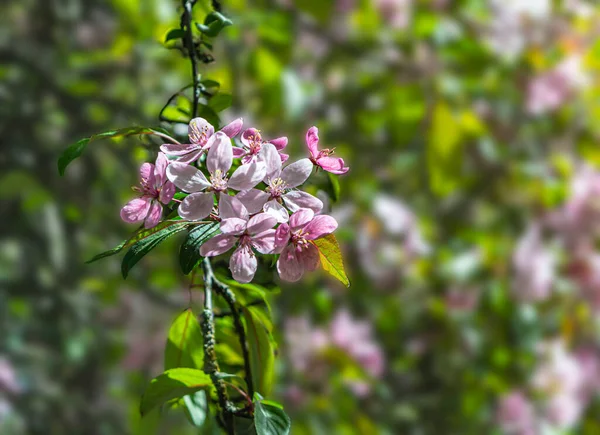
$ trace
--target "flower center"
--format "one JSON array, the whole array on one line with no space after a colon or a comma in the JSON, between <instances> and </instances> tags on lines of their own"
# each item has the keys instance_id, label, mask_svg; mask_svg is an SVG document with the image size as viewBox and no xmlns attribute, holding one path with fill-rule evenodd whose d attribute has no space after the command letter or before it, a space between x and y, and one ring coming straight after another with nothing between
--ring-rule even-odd
<instances>
[{"instance_id":1,"label":"flower center","mask_svg":"<svg viewBox=\"0 0 600 435\"><path fill-rule=\"evenodd\" d=\"M131 189L139 193L143 196L149 196L153 198L158 198L158 197L160 193L160 189L158 189L154 186L149 183L148 180L142 180L140 183L140 187L135 186Z\"/></svg>"},{"instance_id":2,"label":"flower center","mask_svg":"<svg viewBox=\"0 0 600 435\"><path fill-rule=\"evenodd\" d=\"M320 150L318 154L317 159L324 157L327 157L334 153L335 149L336 148L331 148L333 149L326 149Z\"/></svg>"},{"instance_id":3,"label":"flower center","mask_svg":"<svg viewBox=\"0 0 600 435\"><path fill-rule=\"evenodd\" d=\"M264 190L271 195L271 198L279 198L286 191L287 185L284 180L283 181L280 177L269 180L268 187Z\"/></svg>"},{"instance_id":4,"label":"flower center","mask_svg":"<svg viewBox=\"0 0 600 435\"><path fill-rule=\"evenodd\" d=\"M309 243L305 238L307 234L308 233L304 233L303 229L299 229L291 234L290 240L293 245L297 248L303 249L303 248L307 247Z\"/></svg>"},{"instance_id":5,"label":"flower center","mask_svg":"<svg viewBox=\"0 0 600 435\"><path fill-rule=\"evenodd\" d=\"M189 134L190 141L195 144L204 145L208 138L208 126L204 126L200 129L197 124L192 124Z\"/></svg>"},{"instance_id":6,"label":"flower center","mask_svg":"<svg viewBox=\"0 0 600 435\"><path fill-rule=\"evenodd\" d=\"M259 153L261 149L262 143L262 139L260 135L261 134L256 134L249 137L249 153L254 155Z\"/></svg>"},{"instance_id":7,"label":"flower center","mask_svg":"<svg viewBox=\"0 0 600 435\"><path fill-rule=\"evenodd\" d=\"M227 189L228 180L225 173L223 173L220 169L216 169L214 173L211 174L210 180L212 187L213 191L223 191Z\"/></svg>"}]
</instances>

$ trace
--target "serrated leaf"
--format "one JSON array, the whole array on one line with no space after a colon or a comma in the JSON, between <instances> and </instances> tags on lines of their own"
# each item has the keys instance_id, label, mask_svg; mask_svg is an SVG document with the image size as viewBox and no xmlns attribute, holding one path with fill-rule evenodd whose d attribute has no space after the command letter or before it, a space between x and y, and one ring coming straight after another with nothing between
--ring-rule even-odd
<instances>
[{"instance_id":1,"label":"serrated leaf","mask_svg":"<svg viewBox=\"0 0 600 435\"><path fill-rule=\"evenodd\" d=\"M210 377L201 370L188 368L174 368L167 371L152 380L142 396L140 406L140 412L142 416L146 414L156 407L170 400L183 397L194 393L200 390L211 390L213 387Z\"/></svg>"},{"instance_id":2,"label":"serrated leaf","mask_svg":"<svg viewBox=\"0 0 600 435\"><path fill-rule=\"evenodd\" d=\"M196 316L190 308L179 314L170 327L165 350L164 365L165 370L182 367L202 369L203 365L203 339L200 326Z\"/></svg>"},{"instance_id":3,"label":"serrated leaf","mask_svg":"<svg viewBox=\"0 0 600 435\"><path fill-rule=\"evenodd\" d=\"M180 266L184 274L189 274L193 269L201 258L199 251L202 244L209 239L213 237L220 232L219 223L215 222L194 227L190 232L180 248L179 257Z\"/></svg>"},{"instance_id":4,"label":"serrated leaf","mask_svg":"<svg viewBox=\"0 0 600 435\"><path fill-rule=\"evenodd\" d=\"M340 249L337 240L333 234L330 234L326 236L312 241L319 251L321 264L324 270L348 287L350 286L350 282L346 274Z\"/></svg>"},{"instance_id":5,"label":"serrated leaf","mask_svg":"<svg viewBox=\"0 0 600 435\"><path fill-rule=\"evenodd\" d=\"M250 310L246 308L242 308L247 331L247 338L249 346L250 362L253 385L258 392L264 395L268 395L272 387L274 371L274 351L270 335L265 327L260 320L256 318Z\"/></svg>"},{"instance_id":6,"label":"serrated leaf","mask_svg":"<svg viewBox=\"0 0 600 435\"><path fill-rule=\"evenodd\" d=\"M165 37L164 41L165 43L171 40L180 39L185 37L185 31L179 28L175 28L168 31Z\"/></svg>"},{"instance_id":7,"label":"serrated leaf","mask_svg":"<svg viewBox=\"0 0 600 435\"><path fill-rule=\"evenodd\" d=\"M87 138L82 139L67 148L61 155L58 160L58 169L60 176L64 175L66 168L72 161L81 156L89 143L100 139L109 138L148 134L155 134L157 130L145 127L128 127L97 134Z\"/></svg>"},{"instance_id":8,"label":"serrated leaf","mask_svg":"<svg viewBox=\"0 0 600 435\"><path fill-rule=\"evenodd\" d=\"M285 435L289 434L291 427L291 420L284 411L282 406L273 402L264 400L257 394L255 394L254 401L255 408L254 411L254 421L257 435Z\"/></svg>"},{"instance_id":9,"label":"serrated leaf","mask_svg":"<svg viewBox=\"0 0 600 435\"><path fill-rule=\"evenodd\" d=\"M167 227L177 224L181 224L181 221L169 221L171 220L161 222L156 226L150 229L142 228L135 232L129 239L122 241L119 245L112 249L98 254L86 262L88 264L109 256L115 255L122 251L122 250L131 246L137 242L150 236L162 230Z\"/></svg>"},{"instance_id":10,"label":"serrated leaf","mask_svg":"<svg viewBox=\"0 0 600 435\"><path fill-rule=\"evenodd\" d=\"M121 268L123 277L126 278L129 272L140 259L166 239L185 229L190 225L189 222L178 222L173 225L167 227L133 244L129 250L123 258Z\"/></svg>"}]
</instances>

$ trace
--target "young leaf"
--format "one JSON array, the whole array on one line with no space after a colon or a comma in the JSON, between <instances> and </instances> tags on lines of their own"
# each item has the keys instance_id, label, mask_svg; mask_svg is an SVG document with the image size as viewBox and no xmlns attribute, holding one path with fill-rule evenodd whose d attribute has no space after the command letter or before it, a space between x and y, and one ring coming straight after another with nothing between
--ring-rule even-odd
<instances>
[{"instance_id":1,"label":"young leaf","mask_svg":"<svg viewBox=\"0 0 600 435\"><path fill-rule=\"evenodd\" d=\"M217 36L223 28L233 24L231 20L230 20L219 12L214 11L209 14L205 19L204 24L200 24L196 23L198 30L208 36L213 37Z\"/></svg>"},{"instance_id":2,"label":"young leaf","mask_svg":"<svg viewBox=\"0 0 600 435\"><path fill-rule=\"evenodd\" d=\"M140 411L142 416L146 414L154 408L170 400L183 397L194 393L200 390L209 390L213 387L209 376L200 370L188 368L174 368L167 371L152 380L141 398Z\"/></svg>"},{"instance_id":3,"label":"young leaf","mask_svg":"<svg viewBox=\"0 0 600 435\"><path fill-rule=\"evenodd\" d=\"M289 434L291 427L291 420L284 411L282 406L270 401L263 401L259 394L255 394L254 401L255 406L254 415L254 421L257 435L285 435Z\"/></svg>"},{"instance_id":4,"label":"young leaf","mask_svg":"<svg viewBox=\"0 0 600 435\"><path fill-rule=\"evenodd\" d=\"M272 385L274 372L274 352L270 336L266 328L253 314L249 309L243 308L243 316L246 323L247 335L250 353L250 363L252 374L252 379L255 389L262 394L267 395L270 393Z\"/></svg>"},{"instance_id":5,"label":"young leaf","mask_svg":"<svg viewBox=\"0 0 600 435\"><path fill-rule=\"evenodd\" d=\"M165 370L180 367L184 367L201 369L203 366L203 341L201 329L195 314L188 308L177 317L171 326L169 332L165 350L164 366Z\"/></svg>"},{"instance_id":6,"label":"young leaf","mask_svg":"<svg viewBox=\"0 0 600 435\"><path fill-rule=\"evenodd\" d=\"M134 135L155 134L157 131L153 129L144 127L130 127L109 131L91 136L91 137L82 139L67 148L58 159L58 169L60 176L64 175L65 169L72 161L81 156L87 145L91 142L99 139L119 137Z\"/></svg>"},{"instance_id":7,"label":"young leaf","mask_svg":"<svg viewBox=\"0 0 600 435\"><path fill-rule=\"evenodd\" d=\"M324 270L326 271L341 282L346 286L349 287L350 283L345 271L342 257L338 242L333 234L328 234L330 235L314 240L313 242L319 251L321 263Z\"/></svg>"},{"instance_id":8,"label":"young leaf","mask_svg":"<svg viewBox=\"0 0 600 435\"><path fill-rule=\"evenodd\" d=\"M177 28L169 30L165 37L164 43L165 41L165 43L171 40L183 38L185 36L185 32L181 29L180 28Z\"/></svg>"},{"instance_id":9,"label":"young leaf","mask_svg":"<svg viewBox=\"0 0 600 435\"><path fill-rule=\"evenodd\" d=\"M180 221L172 221L170 220L161 222L156 226L150 229L142 228L137 231L128 239L123 241L119 245L112 249L101 253L95 256L86 262L88 264L109 256L116 255L124 249L129 247L138 242L149 237L154 234L170 226L183 223Z\"/></svg>"},{"instance_id":10,"label":"young leaf","mask_svg":"<svg viewBox=\"0 0 600 435\"><path fill-rule=\"evenodd\" d=\"M184 274L189 274L201 258L199 251L201 245L209 239L219 233L219 223L215 222L196 226L189 233L183 244L180 246L179 259L181 268Z\"/></svg>"},{"instance_id":11,"label":"young leaf","mask_svg":"<svg viewBox=\"0 0 600 435\"><path fill-rule=\"evenodd\" d=\"M173 235L185 229L190 224L187 222L178 222L175 224L167 227L135 243L129 250L123 258L121 268L123 277L126 278L129 272L138 261L162 242Z\"/></svg>"}]
</instances>

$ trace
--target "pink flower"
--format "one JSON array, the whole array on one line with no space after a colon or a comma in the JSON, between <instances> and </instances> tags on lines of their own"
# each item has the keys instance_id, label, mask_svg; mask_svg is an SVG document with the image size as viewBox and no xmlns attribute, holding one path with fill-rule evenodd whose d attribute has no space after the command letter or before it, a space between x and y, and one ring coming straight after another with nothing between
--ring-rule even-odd
<instances>
[{"instance_id":1,"label":"pink flower","mask_svg":"<svg viewBox=\"0 0 600 435\"><path fill-rule=\"evenodd\" d=\"M247 283L252 280L257 269L257 260L253 249L263 254L272 253L274 249L275 233L274 227L277 223L275 218L265 213L258 214L250 218L248 212L239 200L233 197L222 195L219 212L222 219L220 226L222 233L210 239L201 246L200 251L202 256L207 257L219 255L229 250L237 244L237 248L233 253L230 259L229 267L235 280L241 283Z\"/></svg>"},{"instance_id":2,"label":"pink flower","mask_svg":"<svg viewBox=\"0 0 600 435\"><path fill-rule=\"evenodd\" d=\"M133 188L142 195L138 198L134 199L127 203L121 210L120 215L123 221L130 223L138 223L144 221L145 228L151 228L157 225L162 215L162 204L168 204L171 200L175 192L175 186L165 178L165 172L168 162L167 158L163 153L159 153L155 165L150 163L144 163L140 168L140 187Z\"/></svg>"},{"instance_id":3,"label":"pink flower","mask_svg":"<svg viewBox=\"0 0 600 435\"><path fill-rule=\"evenodd\" d=\"M260 152L263 144L270 143L275 147L279 153L282 162L285 162L290 156L281 152L287 145L288 141L287 137L280 137L269 141L263 140L259 131L254 128L248 128L243 133L241 137L241 141L244 146L243 148L237 147L233 147L233 153L235 158L242 158L242 163L246 164L257 160L259 152Z\"/></svg>"},{"instance_id":4,"label":"pink flower","mask_svg":"<svg viewBox=\"0 0 600 435\"><path fill-rule=\"evenodd\" d=\"M161 151L168 155L175 156L180 163L191 163L197 160L203 153L208 151L210 147L214 142L210 141L214 134L214 128L209 122L202 118L198 117L191 120L188 126L188 133L190 144L165 144L160 147ZM241 131L243 124L242 118L238 118L222 128L220 131L225 134L231 139Z\"/></svg>"},{"instance_id":5,"label":"pink flower","mask_svg":"<svg viewBox=\"0 0 600 435\"><path fill-rule=\"evenodd\" d=\"M251 189L265 177L265 165L261 162L253 162L248 165L241 166L232 174L231 178L227 179L227 173L232 165L233 158L231 142L224 132L218 132L209 139L207 144L208 152L206 162L206 166L210 174L210 180L199 170L192 166L178 162L171 163L167 169L167 177L179 188L185 192L191 193L181 203L178 210L179 215L185 220L201 220L209 215L214 205L214 194L226 194L229 188L240 191Z\"/></svg>"},{"instance_id":6,"label":"pink flower","mask_svg":"<svg viewBox=\"0 0 600 435\"><path fill-rule=\"evenodd\" d=\"M325 170L334 174L345 174L350 168L344 166L344 162L342 158L329 157L334 151L334 149L326 149L319 151L318 148L318 144L319 140L317 127L313 126L308 131L306 135L306 142L311 155L310 160L313 164Z\"/></svg>"},{"instance_id":7,"label":"pink flower","mask_svg":"<svg viewBox=\"0 0 600 435\"><path fill-rule=\"evenodd\" d=\"M22 388L18 381L16 373L12 364L7 359L0 355L0 392L6 392L14 394L19 394L22 390Z\"/></svg>"},{"instance_id":8,"label":"pink flower","mask_svg":"<svg viewBox=\"0 0 600 435\"><path fill-rule=\"evenodd\" d=\"M535 434L535 422L536 420L533 406L523 392L517 390L511 392L500 399L496 416L498 423L504 432L508 434L521 435Z\"/></svg>"},{"instance_id":9,"label":"pink flower","mask_svg":"<svg viewBox=\"0 0 600 435\"><path fill-rule=\"evenodd\" d=\"M266 175L264 180L267 185L265 192L253 188L236 196L252 215L262 210L274 216L278 222L287 222L289 218L288 209L293 212L305 207L317 213L322 210L323 204L321 200L305 192L293 189L304 183L311 173L313 166L309 159L305 158L291 164L282 169L282 162L275 147L271 144L264 144L260 157L266 166Z\"/></svg>"},{"instance_id":10,"label":"pink flower","mask_svg":"<svg viewBox=\"0 0 600 435\"><path fill-rule=\"evenodd\" d=\"M314 271L319 264L319 253L312 241L332 233L337 227L337 222L331 216L321 215L315 216L313 211L309 209L300 209L290 216L289 224L283 223L277 229L275 237L275 252L282 252L276 266L280 276L283 280L293 282L298 281L306 271Z\"/></svg>"}]
</instances>

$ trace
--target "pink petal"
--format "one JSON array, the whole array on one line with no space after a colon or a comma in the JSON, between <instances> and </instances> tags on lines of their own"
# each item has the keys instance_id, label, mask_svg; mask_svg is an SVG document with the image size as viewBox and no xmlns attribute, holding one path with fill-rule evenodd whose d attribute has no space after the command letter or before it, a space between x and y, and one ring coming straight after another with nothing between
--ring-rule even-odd
<instances>
[{"instance_id":1,"label":"pink petal","mask_svg":"<svg viewBox=\"0 0 600 435\"><path fill-rule=\"evenodd\" d=\"M306 138L306 143L310 153L313 158L316 158L318 154L318 144L319 140L318 133L318 129L315 125L307 131Z\"/></svg>"},{"instance_id":2,"label":"pink petal","mask_svg":"<svg viewBox=\"0 0 600 435\"><path fill-rule=\"evenodd\" d=\"M244 148L236 147L232 147L233 158L240 158L246 154L246 150Z\"/></svg>"},{"instance_id":3,"label":"pink petal","mask_svg":"<svg viewBox=\"0 0 600 435\"><path fill-rule=\"evenodd\" d=\"M263 191L256 189L252 189L245 191L241 192L236 195L236 198L239 199L246 208L250 214L254 214L259 212L263 210L263 207L268 200L270 196L269 194Z\"/></svg>"},{"instance_id":4,"label":"pink petal","mask_svg":"<svg viewBox=\"0 0 600 435\"><path fill-rule=\"evenodd\" d=\"M164 204L168 204L172 199L176 191L176 187L175 186L172 182L168 181L163 185L163 186L160 192L159 197L160 202Z\"/></svg>"},{"instance_id":5,"label":"pink petal","mask_svg":"<svg viewBox=\"0 0 600 435\"><path fill-rule=\"evenodd\" d=\"M247 128L242 134L241 138L241 142L248 147L250 147L251 142L257 142L255 141L261 142L262 140L260 133L257 129L253 128Z\"/></svg>"},{"instance_id":6,"label":"pink petal","mask_svg":"<svg viewBox=\"0 0 600 435\"><path fill-rule=\"evenodd\" d=\"M300 209L291 215L289 222L292 232L296 231L301 228L307 225L314 217L314 212L310 209Z\"/></svg>"},{"instance_id":7,"label":"pink petal","mask_svg":"<svg viewBox=\"0 0 600 435\"><path fill-rule=\"evenodd\" d=\"M295 162L289 165L284 168L281 174L281 178L285 181L287 187L296 187L302 184L307 180L311 173L313 169L313 165L311 161L307 158Z\"/></svg>"},{"instance_id":8,"label":"pink petal","mask_svg":"<svg viewBox=\"0 0 600 435\"><path fill-rule=\"evenodd\" d=\"M290 238L291 234L289 225L283 222L275 231L275 245L274 253L280 253L287 244Z\"/></svg>"},{"instance_id":9,"label":"pink petal","mask_svg":"<svg viewBox=\"0 0 600 435\"><path fill-rule=\"evenodd\" d=\"M279 151L286 147L288 143L288 138L284 136L285 137L281 137L268 141L268 142L274 145L277 150Z\"/></svg>"},{"instance_id":10,"label":"pink petal","mask_svg":"<svg viewBox=\"0 0 600 435\"><path fill-rule=\"evenodd\" d=\"M277 262L277 269L280 276L284 281L294 282L299 280L302 276L304 272L304 267L297 257L295 247L289 243L283 250Z\"/></svg>"},{"instance_id":11,"label":"pink petal","mask_svg":"<svg viewBox=\"0 0 600 435\"><path fill-rule=\"evenodd\" d=\"M152 201L151 207L145 220L144 225L146 229L152 228L157 225L160 221L162 214L162 205L157 201Z\"/></svg>"},{"instance_id":12,"label":"pink petal","mask_svg":"<svg viewBox=\"0 0 600 435\"><path fill-rule=\"evenodd\" d=\"M309 240L314 240L331 233L338 227L338 223L333 217L325 215L319 215L314 217L314 219L304 227L304 232L306 233L305 238Z\"/></svg>"},{"instance_id":13,"label":"pink petal","mask_svg":"<svg viewBox=\"0 0 600 435\"><path fill-rule=\"evenodd\" d=\"M299 252L297 254L298 259L302 262L305 271L312 271L316 270L319 265L320 257L318 249L312 244L308 244Z\"/></svg>"},{"instance_id":14,"label":"pink petal","mask_svg":"<svg viewBox=\"0 0 600 435\"><path fill-rule=\"evenodd\" d=\"M122 220L128 223L137 223L143 221L147 215L151 205L152 199L148 197L143 197L141 198L136 198L130 201L121 209L120 216Z\"/></svg>"},{"instance_id":15,"label":"pink petal","mask_svg":"<svg viewBox=\"0 0 600 435\"><path fill-rule=\"evenodd\" d=\"M175 156L182 156L197 150L200 149L197 144L164 144L160 146L160 150L164 153L168 155Z\"/></svg>"},{"instance_id":16,"label":"pink petal","mask_svg":"<svg viewBox=\"0 0 600 435\"><path fill-rule=\"evenodd\" d=\"M188 126L188 133L189 139L192 144L198 144L202 145L206 144L207 140L214 134L214 127L206 120L202 118L198 117L191 120Z\"/></svg>"},{"instance_id":17,"label":"pink petal","mask_svg":"<svg viewBox=\"0 0 600 435\"><path fill-rule=\"evenodd\" d=\"M155 184L157 188L163 185L165 180L165 172L169 162L165 154L159 151L156 161L154 172L155 180Z\"/></svg>"},{"instance_id":18,"label":"pink petal","mask_svg":"<svg viewBox=\"0 0 600 435\"><path fill-rule=\"evenodd\" d=\"M283 222L288 222L289 216L287 209L278 202L278 201L274 199L269 201L264 205L263 209L266 213L270 214L276 218L278 222L282 223Z\"/></svg>"},{"instance_id":19,"label":"pink petal","mask_svg":"<svg viewBox=\"0 0 600 435\"><path fill-rule=\"evenodd\" d=\"M199 192L210 186L210 184L202 172L192 166L177 162L172 162L167 168L167 178L180 189L189 193Z\"/></svg>"},{"instance_id":20,"label":"pink petal","mask_svg":"<svg viewBox=\"0 0 600 435\"><path fill-rule=\"evenodd\" d=\"M255 255L251 252L250 248L241 246L235 250L230 259L230 268L233 278L240 283L249 283L253 278L257 269L257 260Z\"/></svg>"},{"instance_id":21,"label":"pink petal","mask_svg":"<svg viewBox=\"0 0 600 435\"><path fill-rule=\"evenodd\" d=\"M220 224L220 228L222 233L227 235L238 236L244 233L246 229L247 221L243 219L237 218L233 218L223 219Z\"/></svg>"},{"instance_id":22,"label":"pink petal","mask_svg":"<svg viewBox=\"0 0 600 435\"><path fill-rule=\"evenodd\" d=\"M236 197L229 196L224 193L220 195L219 204L219 216L223 219L234 218L238 218L242 219L246 221L249 219L249 215L248 211L241 201Z\"/></svg>"},{"instance_id":23,"label":"pink petal","mask_svg":"<svg viewBox=\"0 0 600 435\"><path fill-rule=\"evenodd\" d=\"M261 150L259 156L261 160L265 162L266 168L266 175L265 180L277 178L279 177L281 173L282 163L278 153L274 146L271 144L267 143L261 146Z\"/></svg>"},{"instance_id":24,"label":"pink petal","mask_svg":"<svg viewBox=\"0 0 600 435\"><path fill-rule=\"evenodd\" d=\"M242 191L247 190L252 188L262 181L265 176L266 170L264 162L252 162L252 163L238 167L228 181L228 187L235 190Z\"/></svg>"},{"instance_id":25,"label":"pink petal","mask_svg":"<svg viewBox=\"0 0 600 435\"><path fill-rule=\"evenodd\" d=\"M281 161L282 161L282 163L286 162L289 158L289 154L279 153Z\"/></svg>"},{"instance_id":26,"label":"pink petal","mask_svg":"<svg viewBox=\"0 0 600 435\"><path fill-rule=\"evenodd\" d=\"M247 230L250 235L254 235L265 231L272 228L277 224L277 220L271 215L266 213L261 213L252 217L248 222L247 226Z\"/></svg>"},{"instance_id":27,"label":"pink petal","mask_svg":"<svg viewBox=\"0 0 600 435\"><path fill-rule=\"evenodd\" d=\"M318 213L323 209L323 202L319 199L305 192L296 190L297 191L291 191L283 195L283 199L286 205L290 211L294 212L301 208L307 208L312 210L313 212Z\"/></svg>"},{"instance_id":28,"label":"pink petal","mask_svg":"<svg viewBox=\"0 0 600 435\"><path fill-rule=\"evenodd\" d=\"M199 158L202 154L205 151L201 148L199 148L187 154L181 156L176 159L177 163L189 164L199 159Z\"/></svg>"},{"instance_id":29,"label":"pink petal","mask_svg":"<svg viewBox=\"0 0 600 435\"><path fill-rule=\"evenodd\" d=\"M237 237L223 234L219 234L210 239L203 244L200 248L200 252L201 256L205 257L216 256L228 251L234 246L237 241Z\"/></svg>"},{"instance_id":30,"label":"pink petal","mask_svg":"<svg viewBox=\"0 0 600 435\"><path fill-rule=\"evenodd\" d=\"M210 148L207 155L206 164L207 168L212 175L218 170L223 174L227 173L231 167L233 158L233 154L231 142L227 135L221 132L216 132L209 140L206 146Z\"/></svg>"},{"instance_id":31,"label":"pink petal","mask_svg":"<svg viewBox=\"0 0 600 435\"><path fill-rule=\"evenodd\" d=\"M349 167L344 167L344 161L342 158L326 157L322 157L317 160L317 164L326 171L330 172L334 174L344 174L349 171Z\"/></svg>"},{"instance_id":32,"label":"pink petal","mask_svg":"<svg viewBox=\"0 0 600 435\"><path fill-rule=\"evenodd\" d=\"M241 130L243 126L243 120L242 118L238 118L226 125L226 126L222 127L220 131L224 133L230 138L232 138L236 136Z\"/></svg>"},{"instance_id":33,"label":"pink petal","mask_svg":"<svg viewBox=\"0 0 600 435\"><path fill-rule=\"evenodd\" d=\"M212 192L208 193L201 192L203 193L192 193L185 198L179 206L178 213L181 218L187 220L198 221L207 217L210 213L213 207L214 201L214 195Z\"/></svg>"},{"instance_id":34,"label":"pink petal","mask_svg":"<svg viewBox=\"0 0 600 435\"><path fill-rule=\"evenodd\" d=\"M154 179L154 165L146 162L141 165L140 168L139 172L141 181L150 185L153 185Z\"/></svg>"},{"instance_id":35,"label":"pink petal","mask_svg":"<svg viewBox=\"0 0 600 435\"><path fill-rule=\"evenodd\" d=\"M262 254L270 254L274 252L275 246L275 236L276 230L270 229L255 235L251 239L253 247Z\"/></svg>"}]
</instances>

